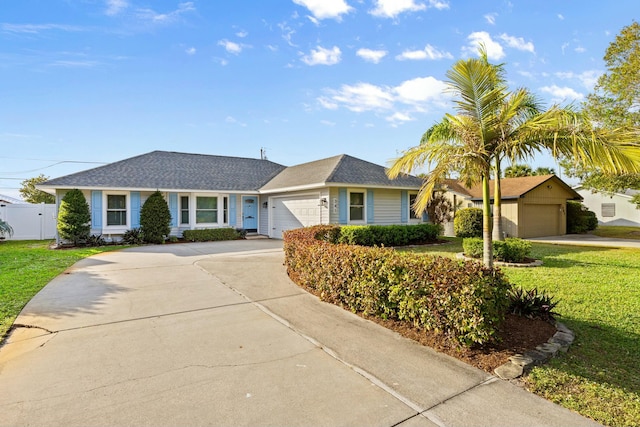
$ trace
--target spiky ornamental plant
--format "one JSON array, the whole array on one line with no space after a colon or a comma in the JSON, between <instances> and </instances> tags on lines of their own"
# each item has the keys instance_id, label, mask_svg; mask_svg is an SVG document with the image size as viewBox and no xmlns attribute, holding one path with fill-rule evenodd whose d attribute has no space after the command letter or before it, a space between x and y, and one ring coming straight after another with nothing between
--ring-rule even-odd
<instances>
[{"instance_id":1,"label":"spiky ornamental plant","mask_svg":"<svg viewBox=\"0 0 640 427\"><path fill-rule=\"evenodd\" d=\"M156 191L147 199L142 207L140 215L140 227L145 241L149 243L163 243L166 237L170 232L171 215L168 205L160 191Z\"/></svg>"},{"instance_id":2,"label":"spiky ornamental plant","mask_svg":"<svg viewBox=\"0 0 640 427\"><path fill-rule=\"evenodd\" d=\"M59 237L64 240L72 243L77 246L79 243L87 240L90 234L90 221L91 219L89 207L85 197L79 189L74 189L67 192L62 200L59 208L57 226Z\"/></svg>"}]
</instances>

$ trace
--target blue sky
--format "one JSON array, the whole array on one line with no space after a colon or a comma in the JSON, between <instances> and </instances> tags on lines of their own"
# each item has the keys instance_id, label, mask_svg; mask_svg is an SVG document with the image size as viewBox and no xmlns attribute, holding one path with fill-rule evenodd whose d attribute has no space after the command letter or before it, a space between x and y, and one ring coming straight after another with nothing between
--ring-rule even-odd
<instances>
[{"instance_id":1,"label":"blue sky","mask_svg":"<svg viewBox=\"0 0 640 427\"><path fill-rule=\"evenodd\" d=\"M478 42L485 43L492 63L505 63L511 88L526 86L548 104L581 102L605 68L602 59L606 48L622 28L640 16L640 4L637 0L595 1L365 0L189 1L157 0L3 0L0 7L0 193L15 197L21 180L43 173L53 178L154 150L162 150L259 158L263 146L269 159L288 166L344 153L383 165L402 151L417 144L424 131L453 108L443 91L446 72L456 60L476 54ZM532 166L556 166L546 154L529 161Z\"/></svg>"}]
</instances>

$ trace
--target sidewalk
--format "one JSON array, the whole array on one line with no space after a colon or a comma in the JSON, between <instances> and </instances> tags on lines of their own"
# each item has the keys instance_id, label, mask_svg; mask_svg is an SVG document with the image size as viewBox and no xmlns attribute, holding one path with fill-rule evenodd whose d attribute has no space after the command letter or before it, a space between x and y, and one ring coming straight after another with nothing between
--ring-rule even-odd
<instances>
[{"instance_id":1,"label":"sidewalk","mask_svg":"<svg viewBox=\"0 0 640 427\"><path fill-rule=\"evenodd\" d=\"M414 342L340 308L326 304L292 284L284 271L281 241L257 240L240 242L149 246L107 253L85 259L47 285L25 308L15 323L30 326L17 328L0 352L0 425L90 426L95 425L147 425L151 426L236 425L312 426L323 425L370 426L586 426L597 424L513 385Z\"/></svg>"}]
</instances>

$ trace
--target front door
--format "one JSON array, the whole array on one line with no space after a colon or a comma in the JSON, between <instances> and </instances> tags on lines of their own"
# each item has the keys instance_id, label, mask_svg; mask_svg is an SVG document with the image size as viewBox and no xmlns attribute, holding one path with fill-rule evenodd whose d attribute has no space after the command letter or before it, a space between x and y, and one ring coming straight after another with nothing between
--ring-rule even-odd
<instances>
[{"instance_id":1,"label":"front door","mask_svg":"<svg viewBox=\"0 0 640 427\"><path fill-rule=\"evenodd\" d=\"M257 197L249 196L242 196L243 208L242 214L243 218L243 228L249 232L256 232L258 227L258 223L257 214L258 211L257 206Z\"/></svg>"}]
</instances>

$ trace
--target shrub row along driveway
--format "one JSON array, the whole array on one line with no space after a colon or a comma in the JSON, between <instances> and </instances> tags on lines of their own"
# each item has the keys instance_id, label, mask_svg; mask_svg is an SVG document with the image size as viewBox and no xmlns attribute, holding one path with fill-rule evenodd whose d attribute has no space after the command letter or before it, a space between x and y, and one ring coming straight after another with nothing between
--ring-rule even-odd
<instances>
[{"instance_id":1,"label":"shrub row along driveway","mask_svg":"<svg viewBox=\"0 0 640 427\"><path fill-rule=\"evenodd\" d=\"M42 290L25 308L15 323L29 327L17 327L0 351L0 425L367 425L371 426L498 425L589 425L590 421L467 365L423 347L341 309L322 303L290 282L284 271L281 241L255 240L211 243L149 246L102 254L81 261Z\"/></svg>"}]
</instances>

